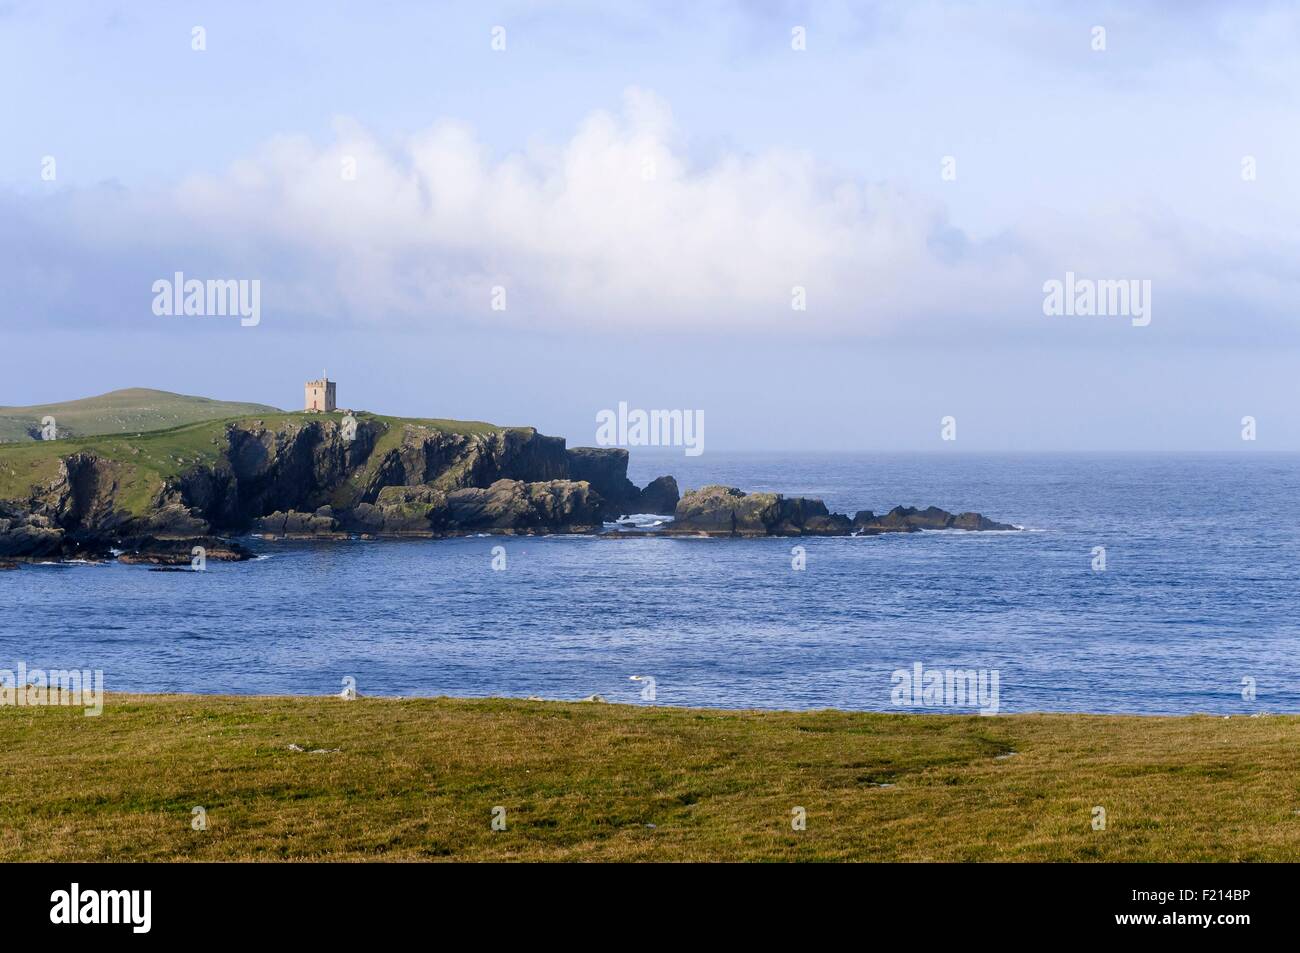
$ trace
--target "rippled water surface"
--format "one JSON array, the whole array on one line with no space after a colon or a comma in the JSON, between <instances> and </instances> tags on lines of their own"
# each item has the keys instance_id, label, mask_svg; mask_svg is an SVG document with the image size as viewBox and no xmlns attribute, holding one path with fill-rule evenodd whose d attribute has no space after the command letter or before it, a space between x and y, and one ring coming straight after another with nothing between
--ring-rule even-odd
<instances>
[{"instance_id":1,"label":"rippled water surface","mask_svg":"<svg viewBox=\"0 0 1300 953\"><path fill-rule=\"evenodd\" d=\"M646 704L630 674L654 675L657 704L741 707L891 709L891 672L914 665L998 670L1001 709L1148 713L1300 711L1300 532L1293 512L1300 481L1300 455L1186 455L708 454L694 459L633 451L632 478L640 483L670 471L687 487L713 482L822 497L834 511L883 510L900 503L975 511L1030 528L1024 533L928 533L861 539L681 540L562 537L320 543L249 542L265 559L234 565L211 563L206 573L160 573L133 566L32 566L0 575L0 667L102 668L108 690L325 694L353 675L362 694L581 697ZM506 547L507 569L493 572L491 548ZM790 569L794 545L806 548L807 569ZM1095 546L1106 547L1107 571L1090 568ZM1257 700L1242 699L1242 678L1256 679Z\"/></svg>"}]
</instances>

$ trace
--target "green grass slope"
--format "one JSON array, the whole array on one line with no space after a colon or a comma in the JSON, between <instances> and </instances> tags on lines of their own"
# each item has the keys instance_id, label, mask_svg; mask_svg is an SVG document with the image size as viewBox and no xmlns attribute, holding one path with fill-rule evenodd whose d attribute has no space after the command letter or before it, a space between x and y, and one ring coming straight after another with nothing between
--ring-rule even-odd
<instances>
[{"instance_id":1,"label":"green grass slope","mask_svg":"<svg viewBox=\"0 0 1300 953\"><path fill-rule=\"evenodd\" d=\"M136 516L144 515L164 481L199 465L215 465L226 445L225 428L232 423L250 424L258 420L270 430L327 418L342 420L343 413L326 415L272 410L216 420L210 420L159 430L20 443L0 444L0 500L23 500L29 498L34 487L46 485L57 477L61 457L85 451L114 464L118 486L117 505L121 510ZM403 418L356 412L357 419L375 422L383 428L367 469L357 474L357 483L363 482L387 449L398 445L407 427L467 434L479 434L510 429L484 422L425 418Z\"/></svg>"},{"instance_id":2,"label":"green grass slope","mask_svg":"<svg viewBox=\"0 0 1300 953\"><path fill-rule=\"evenodd\" d=\"M277 408L254 403L221 401L143 388L129 388L79 400L25 407L0 407L0 442L26 442L38 439L42 417L54 416L60 437L77 437L167 429L195 422L254 414L281 413Z\"/></svg>"},{"instance_id":3,"label":"green grass slope","mask_svg":"<svg viewBox=\"0 0 1300 953\"><path fill-rule=\"evenodd\" d=\"M1300 762L1294 754L1299 717L1151 717L1078 715L934 716L837 712L755 712L508 700L294 698L109 695L98 718L71 707L0 707L0 861L465 860L624 861L628 860L1099 861L1294 861L1300 854ZM192 829L194 807L206 809L207 830ZM492 830L493 809L505 808L506 830ZM806 811L806 830L791 827L796 806ZM1093 825L1104 807L1104 830Z\"/></svg>"}]
</instances>

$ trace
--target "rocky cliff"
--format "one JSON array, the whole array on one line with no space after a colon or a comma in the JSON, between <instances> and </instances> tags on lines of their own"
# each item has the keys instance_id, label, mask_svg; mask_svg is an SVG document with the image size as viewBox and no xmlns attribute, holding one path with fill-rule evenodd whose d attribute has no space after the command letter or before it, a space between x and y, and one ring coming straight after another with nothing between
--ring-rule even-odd
<instances>
[{"instance_id":1,"label":"rocky cliff","mask_svg":"<svg viewBox=\"0 0 1300 953\"><path fill-rule=\"evenodd\" d=\"M643 491L627 480L628 453L622 449L566 448L565 441L527 428L474 427L461 430L421 422L359 415L350 423L338 415L282 415L139 435L136 440L80 441L65 448L59 440L23 451L29 456L41 449L57 455L47 462L51 477L0 503L0 557L46 557L154 545L159 541L245 533L323 536L353 534L440 536L482 531L517 533L593 531L642 505ZM652 483L646 502L670 513L677 504L676 482L666 476ZM6 454L17 453L0 447L0 469L6 466Z\"/></svg>"},{"instance_id":2,"label":"rocky cliff","mask_svg":"<svg viewBox=\"0 0 1300 953\"><path fill-rule=\"evenodd\" d=\"M628 452L617 448L567 448L563 439L545 436L531 429L356 415L282 414L197 424L134 435L0 447L0 559L102 556L115 548L129 561L184 562L192 544L203 546L209 559L247 559L247 549L217 538L256 532L269 537L442 536L482 532L517 534L601 531L604 524L634 512L674 516L659 532L671 535L749 536L862 535L930 529L1012 530L977 514L899 507L880 517L866 510L851 517L829 512L823 501L711 485L680 496L675 478L664 475L642 489L627 479Z\"/></svg>"}]
</instances>

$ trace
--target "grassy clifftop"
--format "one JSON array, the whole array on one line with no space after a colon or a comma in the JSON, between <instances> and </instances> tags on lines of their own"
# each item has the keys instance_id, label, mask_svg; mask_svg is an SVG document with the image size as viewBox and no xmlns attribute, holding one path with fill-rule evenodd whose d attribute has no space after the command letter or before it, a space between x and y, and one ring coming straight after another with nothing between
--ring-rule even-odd
<instances>
[{"instance_id":1,"label":"grassy clifftop","mask_svg":"<svg viewBox=\"0 0 1300 953\"><path fill-rule=\"evenodd\" d=\"M168 429L195 422L252 414L281 413L277 408L255 403L221 401L144 388L130 388L78 400L23 407L0 407L0 442L27 442L39 439L42 418L53 416L60 437L78 437Z\"/></svg>"},{"instance_id":2,"label":"grassy clifftop","mask_svg":"<svg viewBox=\"0 0 1300 953\"><path fill-rule=\"evenodd\" d=\"M0 444L0 499L25 500L35 486L47 485L58 476L60 459L74 453L87 452L113 465L113 475L118 485L115 504L129 515L143 515L163 483L196 466L210 466L218 463L226 446L225 429L231 425L251 427L259 423L270 430L324 419L341 420L343 415L270 410L157 430L20 443ZM398 445L407 426L454 433L477 434L509 429L484 422L428 418L403 418L356 412L356 419L377 422L383 431L376 444L377 452ZM374 462L383 454L376 452L370 457Z\"/></svg>"},{"instance_id":3,"label":"grassy clifftop","mask_svg":"<svg viewBox=\"0 0 1300 953\"><path fill-rule=\"evenodd\" d=\"M1284 861L1300 855L1300 762L1293 756L1297 717L1232 718L1059 715L929 716L836 712L750 712L511 700L279 698L109 695L102 716L86 718L80 708L0 706L0 861L453 859L484 860ZM208 830L192 830L193 808L205 808ZM505 808L506 830L492 830L493 809ZM806 830L791 827L796 806L806 811ZM1098 807L1105 809L1105 829L1094 828Z\"/></svg>"}]
</instances>

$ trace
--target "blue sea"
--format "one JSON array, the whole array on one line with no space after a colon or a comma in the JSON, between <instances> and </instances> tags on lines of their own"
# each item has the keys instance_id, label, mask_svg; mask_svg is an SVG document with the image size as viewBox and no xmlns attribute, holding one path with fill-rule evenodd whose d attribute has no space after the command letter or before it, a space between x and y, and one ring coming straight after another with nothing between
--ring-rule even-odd
<instances>
[{"instance_id":1,"label":"blue sea","mask_svg":"<svg viewBox=\"0 0 1300 953\"><path fill-rule=\"evenodd\" d=\"M314 543L247 540L262 558L241 564L209 563L206 573L162 573L127 565L30 566L0 574L0 668L101 668L107 691L328 694L350 676L362 695L536 696L571 700L597 693L612 702L738 708L896 710L892 672L914 667L997 671L1001 712L1221 713L1300 712L1300 522L1300 454L706 454L696 458L633 450L631 476L638 484L670 471L685 488L713 482L822 498L833 511L884 510L899 504L973 510L1026 528L1018 533L932 532L864 538L725 540L554 536ZM655 678L655 698L647 700L633 674ZM505 569L492 569L495 546L505 546ZM793 570L795 546L804 547L807 568ZM1095 547L1105 547L1106 569L1094 571ZM1255 698L1243 698L1244 678L1253 680Z\"/></svg>"}]
</instances>

